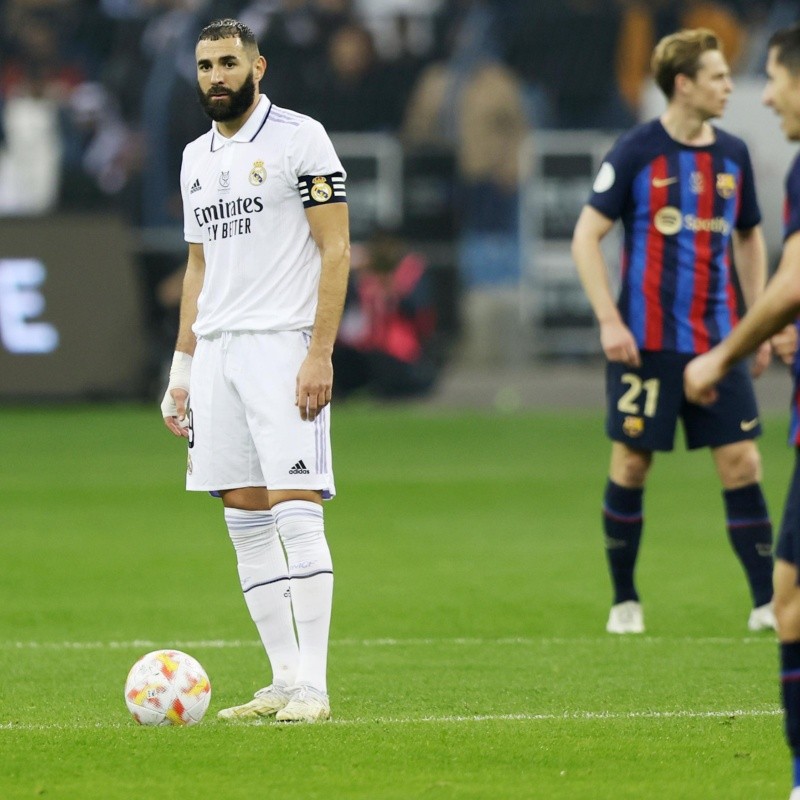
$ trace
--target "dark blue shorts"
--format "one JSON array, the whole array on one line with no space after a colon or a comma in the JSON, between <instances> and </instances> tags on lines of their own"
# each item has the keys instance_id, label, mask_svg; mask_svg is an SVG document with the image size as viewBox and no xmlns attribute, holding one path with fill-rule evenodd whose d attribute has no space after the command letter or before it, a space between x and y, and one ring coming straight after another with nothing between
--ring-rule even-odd
<instances>
[{"instance_id":1,"label":"dark blue shorts","mask_svg":"<svg viewBox=\"0 0 800 800\"><path fill-rule=\"evenodd\" d=\"M796 566L800 566L800 449L795 450L795 465L790 484L787 498L785 503L779 536L775 554L777 558L788 562Z\"/></svg>"},{"instance_id":2,"label":"dark blue shorts","mask_svg":"<svg viewBox=\"0 0 800 800\"><path fill-rule=\"evenodd\" d=\"M607 416L606 431L610 439L623 443L634 449L646 451L671 451L674 446L675 432L678 419L682 420L686 445L690 449L705 447L713 448L758 437L761 432L755 396L747 365L740 361L718 385L718 400L710 406L700 406L687 401L683 389L683 370L693 355L673 352L641 352L642 367L633 368L617 362L608 362L606 371Z\"/></svg>"}]
</instances>

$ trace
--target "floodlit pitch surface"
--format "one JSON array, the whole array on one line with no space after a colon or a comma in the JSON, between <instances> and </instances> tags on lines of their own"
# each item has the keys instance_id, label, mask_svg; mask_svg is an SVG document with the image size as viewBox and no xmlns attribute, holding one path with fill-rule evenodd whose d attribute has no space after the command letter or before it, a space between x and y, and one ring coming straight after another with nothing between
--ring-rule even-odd
<instances>
[{"instance_id":1,"label":"floodlit pitch surface","mask_svg":"<svg viewBox=\"0 0 800 800\"><path fill-rule=\"evenodd\" d=\"M603 632L610 597L599 526L599 504L608 454L599 414L486 414L351 406L335 410L334 442L338 498L327 506L327 525L337 574L329 673L334 721L320 726L232 725L216 721L216 710L246 700L267 681L266 663L238 590L234 559L217 500L182 492L183 449L161 428L157 406L0 410L0 598L0 798L114 799L135 797L352 799L465 798L775 800L789 796L789 760L782 736L774 636L746 632L749 602L741 570L726 542L720 493L708 454L677 452L657 460L646 502L647 526L639 569L648 633L639 637L612 637ZM207 718L191 729L144 729L133 724L122 699L124 676L138 656L159 647L178 647L199 659L209 673L214 693ZM766 493L778 518L794 456L784 443L785 417L770 418L763 443Z\"/></svg>"}]
</instances>

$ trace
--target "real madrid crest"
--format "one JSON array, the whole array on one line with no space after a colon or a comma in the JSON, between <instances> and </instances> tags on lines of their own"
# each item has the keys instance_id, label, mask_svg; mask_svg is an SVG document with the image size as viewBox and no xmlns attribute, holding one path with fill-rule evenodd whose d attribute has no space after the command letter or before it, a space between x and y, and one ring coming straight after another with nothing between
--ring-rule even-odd
<instances>
[{"instance_id":1,"label":"real madrid crest","mask_svg":"<svg viewBox=\"0 0 800 800\"><path fill-rule=\"evenodd\" d=\"M719 195L724 199L728 199L733 196L736 190L736 183L735 176L730 173L717 173L716 188Z\"/></svg>"},{"instance_id":2,"label":"real madrid crest","mask_svg":"<svg viewBox=\"0 0 800 800\"><path fill-rule=\"evenodd\" d=\"M265 182L267 175L263 161L255 161L249 175L249 182L255 186L260 186Z\"/></svg>"},{"instance_id":3,"label":"real madrid crest","mask_svg":"<svg viewBox=\"0 0 800 800\"><path fill-rule=\"evenodd\" d=\"M310 192L312 199L319 203L325 203L333 196L333 189L327 182L326 177L322 176L312 178L312 185Z\"/></svg>"}]
</instances>

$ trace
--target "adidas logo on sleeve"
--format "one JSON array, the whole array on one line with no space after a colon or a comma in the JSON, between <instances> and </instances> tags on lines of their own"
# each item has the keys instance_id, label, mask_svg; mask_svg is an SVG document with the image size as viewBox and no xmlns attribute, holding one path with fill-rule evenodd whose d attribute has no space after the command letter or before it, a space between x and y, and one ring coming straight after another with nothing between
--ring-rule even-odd
<instances>
[{"instance_id":1,"label":"adidas logo on sleeve","mask_svg":"<svg viewBox=\"0 0 800 800\"><path fill-rule=\"evenodd\" d=\"M306 467L303 461L299 460L289 471L289 475L296 474L310 474L310 471Z\"/></svg>"}]
</instances>

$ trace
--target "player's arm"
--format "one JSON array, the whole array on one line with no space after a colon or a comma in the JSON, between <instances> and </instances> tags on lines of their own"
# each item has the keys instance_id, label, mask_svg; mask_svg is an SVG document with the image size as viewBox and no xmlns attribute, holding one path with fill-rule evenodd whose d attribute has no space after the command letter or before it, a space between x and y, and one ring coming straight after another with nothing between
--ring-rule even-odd
<instances>
[{"instance_id":1,"label":"player's arm","mask_svg":"<svg viewBox=\"0 0 800 800\"><path fill-rule=\"evenodd\" d=\"M734 258L743 298L748 309L752 306L764 290L767 278L767 259L766 246L761 224L748 229L734 230L732 238Z\"/></svg>"},{"instance_id":2,"label":"player's arm","mask_svg":"<svg viewBox=\"0 0 800 800\"><path fill-rule=\"evenodd\" d=\"M715 385L734 364L752 352L763 342L794 320L800 311L800 231L790 236L785 242L779 267L761 295L739 323L724 340L706 353L692 360L686 368L684 379L686 395L693 403L712 403L716 397Z\"/></svg>"},{"instance_id":3,"label":"player's arm","mask_svg":"<svg viewBox=\"0 0 800 800\"><path fill-rule=\"evenodd\" d=\"M790 367L794 364L795 359L798 348L798 332L796 324L790 323L771 337L770 342L773 354L778 358L786 365Z\"/></svg>"},{"instance_id":4,"label":"player's arm","mask_svg":"<svg viewBox=\"0 0 800 800\"><path fill-rule=\"evenodd\" d=\"M732 240L734 260L745 305L749 310L763 291L767 277L767 259L766 246L761 224L751 228L734 230ZM771 355L771 347L768 341L762 343L758 348L752 371L755 376L760 375L769 363Z\"/></svg>"},{"instance_id":5,"label":"player's arm","mask_svg":"<svg viewBox=\"0 0 800 800\"><path fill-rule=\"evenodd\" d=\"M577 267L581 282L600 326L601 345L608 360L621 362L631 366L640 366L640 354L634 337L623 321L611 292L608 268L601 249L601 241L613 227L615 222L587 204L582 210L575 228L572 241L572 255Z\"/></svg>"},{"instance_id":6,"label":"player's arm","mask_svg":"<svg viewBox=\"0 0 800 800\"><path fill-rule=\"evenodd\" d=\"M180 424L186 418L191 364L196 345L196 338L192 328L197 316L197 308L198 298L203 285L205 270L205 260L202 244L190 243L186 270L184 275L180 311L179 328L167 390L161 407L166 427L176 436L189 437L188 429Z\"/></svg>"},{"instance_id":7,"label":"player's arm","mask_svg":"<svg viewBox=\"0 0 800 800\"><path fill-rule=\"evenodd\" d=\"M321 254L321 270L318 293L317 309L309 349L297 376L296 402L303 420L314 420L322 408L330 402L333 382L332 352L342 314L347 286L350 264L350 253L348 207L345 202L306 207L306 214L314 240Z\"/></svg>"}]
</instances>

